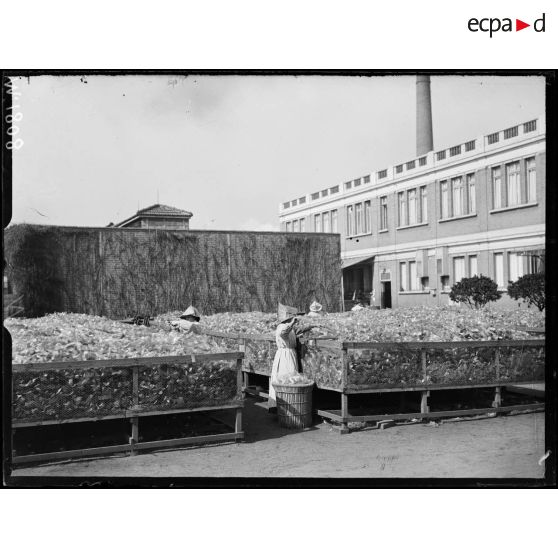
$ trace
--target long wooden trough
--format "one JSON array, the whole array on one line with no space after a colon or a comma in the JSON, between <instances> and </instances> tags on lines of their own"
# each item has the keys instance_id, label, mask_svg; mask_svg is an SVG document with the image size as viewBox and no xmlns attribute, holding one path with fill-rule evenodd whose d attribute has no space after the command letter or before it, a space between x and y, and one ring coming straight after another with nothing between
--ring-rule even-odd
<instances>
[{"instance_id":1,"label":"long wooden trough","mask_svg":"<svg viewBox=\"0 0 558 558\"><path fill-rule=\"evenodd\" d=\"M367 422L384 420L390 418L397 420L435 418L442 416L461 416L491 412L500 407L504 410L542 410L544 403L507 407L502 407L502 391L505 387L544 381L544 339L437 342L366 342L340 341L331 337L307 339L302 361L303 373L315 381L317 388L341 394L339 409L318 409L317 414L340 424L342 432L347 431L348 422ZM259 390L255 390L248 385L248 372L269 377L275 351L274 337L269 335L226 334L211 332L215 336L245 351L246 357L243 364L245 392L266 396ZM385 393L391 392L418 392L421 412L392 415L352 415L349 411L349 397L354 395ZM428 403L431 391L464 389L473 390L483 388L494 388L494 400L490 408L463 409L431 412Z\"/></svg>"},{"instance_id":2,"label":"long wooden trough","mask_svg":"<svg viewBox=\"0 0 558 558\"><path fill-rule=\"evenodd\" d=\"M335 355L334 365L340 366L335 385L329 388L340 393L340 409L318 410L318 414L333 421L341 426L340 432L347 432L349 422L369 422L387 420L423 419L481 414L498 411L503 412L544 409L544 403L534 403L525 405L503 406L502 389L508 386L544 381L544 352L545 341L541 339L520 340L386 343L356 342L325 343L329 352ZM420 393L420 412L409 413L354 415L349 410L349 397L358 394L375 394L388 392ZM432 391L485 389L494 388L494 398L491 407L479 407L472 409L430 411L429 400ZM305 375L324 374L308 365L305 369Z\"/></svg>"},{"instance_id":3,"label":"long wooden trough","mask_svg":"<svg viewBox=\"0 0 558 558\"><path fill-rule=\"evenodd\" d=\"M188 444L243 440L242 421L243 398L242 383L242 352L232 352L161 357L17 364L12 366L12 430L40 426L120 419L130 420L131 432L128 443L108 446L25 455L13 455L12 464L127 452L133 454L140 450L173 447ZM233 432L202 436L196 436L144 442L139 442L139 418L172 414L216 411L235 410L236 419Z\"/></svg>"}]
</instances>

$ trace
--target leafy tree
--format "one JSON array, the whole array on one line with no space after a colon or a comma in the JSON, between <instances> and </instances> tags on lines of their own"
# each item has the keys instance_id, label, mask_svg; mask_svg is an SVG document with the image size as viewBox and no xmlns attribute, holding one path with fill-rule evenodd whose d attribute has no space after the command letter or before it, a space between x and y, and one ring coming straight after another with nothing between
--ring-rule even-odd
<instances>
[{"instance_id":1,"label":"leafy tree","mask_svg":"<svg viewBox=\"0 0 558 558\"><path fill-rule=\"evenodd\" d=\"M522 299L527 302L528 306L535 305L541 312L545 307L545 278L543 273L533 273L522 276L514 282L509 281L508 291L508 295L515 300Z\"/></svg>"},{"instance_id":2,"label":"leafy tree","mask_svg":"<svg viewBox=\"0 0 558 558\"><path fill-rule=\"evenodd\" d=\"M472 307L479 308L485 305L489 302L495 301L501 298L501 293L499 293L497 284L490 278L481 275L470 278L464 278L453 286L449 295L450 299L456 302L463 302Z\"/></svg>"}]
</instances>

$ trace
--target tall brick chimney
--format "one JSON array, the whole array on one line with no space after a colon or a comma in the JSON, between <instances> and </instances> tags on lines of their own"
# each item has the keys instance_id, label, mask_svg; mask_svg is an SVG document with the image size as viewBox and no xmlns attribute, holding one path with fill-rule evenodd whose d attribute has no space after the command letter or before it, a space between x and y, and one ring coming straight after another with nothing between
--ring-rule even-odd
<instances>
[{"instance_id":1,"label":"tall brick chimney","mask_svg":"<svg viewBox=\"0 0 558 558\"><path fill-rule=\"evenodd\" d=\"M433 150L432 112L431 105L430 76L426 75L418 75L416 82L416 118L417 158Z\"/></svg>"}]
</instances>

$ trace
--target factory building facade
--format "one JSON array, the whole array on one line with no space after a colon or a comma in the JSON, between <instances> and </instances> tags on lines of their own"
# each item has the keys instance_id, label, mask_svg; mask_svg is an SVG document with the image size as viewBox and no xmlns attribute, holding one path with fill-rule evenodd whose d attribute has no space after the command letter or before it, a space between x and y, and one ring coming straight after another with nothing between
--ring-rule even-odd
<instances>
[{"instance_id":1,"label":"factory building facade","mask_svg":"<svg viewBox=\"0 0 558 558\"><path fill-rule=\"evenodd\" d=\"M373 306L386 307L452 304L448 296L451 286L463 278L482 274L495 280L503 294L500 304L518 304L506 296L508 281L544 268L545 226L545 120L540 117L439 150L431 150L411 160L352 179L282 203L279 210L281 230L288 232L332 232L340 235L343 276L343 292L347 308L353 300L360 299Z\"/></svg>"}]
</instances>

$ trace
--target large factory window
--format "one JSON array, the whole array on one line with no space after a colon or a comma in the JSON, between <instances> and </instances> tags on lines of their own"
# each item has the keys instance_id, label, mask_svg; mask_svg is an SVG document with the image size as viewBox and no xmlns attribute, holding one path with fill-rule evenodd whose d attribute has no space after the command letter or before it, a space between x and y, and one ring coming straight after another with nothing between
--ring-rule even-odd
<instances>
[{"instance_id":1,"label":"large factory window","mask_svg":"<svg viewBox=\"0 0 558 558\"><path fill-rule=\"evenodd\" d=\"M371 202L372 201L368 200L364 202L364 232L368 233L372 233L371 224Z\"/></svg>"},{"instance_id":2,"label":"large factory window","mask_svg":"<svg viewBox=\"0 0 558 558\"><path fill-rule=\"evenodd\" d=\"M452 179L452 216L460 216L464 215L464 190L462 177L457 177Z\"/></svg>"},{"instance_id":3,"label":"large factory window","mask_svg":"<svg viewBox=\"0 0 558 558\"><path fill-rule=\"evenodd\" d=\"M494 267L495 271L494 274L494 278L499 288L502 289L504 288L504 268L503 253L494 253Z\"/></svg>"},{"instance_id":4,"label":"large factory window","mask_svg":"<svg viewBox=\"0 0 558 558\"><path fill-rule=\"evenodd\" d=\"M416 261L409 261L409 283L411 291L416 291L420 290L419 285L419 279L417 273L417 265Z\"/></svg>"},{"instance_id":5,"label":"large factory window","mask_svg":"<svg viewBox=\"0 0 558 558\"><path fill-rule=\"evenodd\" d=\"M531 157L525 160L526 172L526 199L527 203L536 201L536 175L535 158Z\"/></svg>"},{"instance_id":6,"label":"large factory window","mask_svg":"<svg viewBox=\"0 0 558 558\"><path fill-rule=\"evenodd\" d=\"M501 172L501 167L496 167L492 169L492 191L493 205L493 209L498 209L502 207L502 195Z\"/></svg>"},{"instance_id":7,"label":"large factory window","mask_svg":"<svg viewBox=\"0 0 558 558\"><path fill-rule=\"evenodd\" d=\"M440 182L441 204L441 219L450 218L449 205L449 195L448 184L446 180Z\"/></svg>"},{"instance_id":8,"label":"large factory window","mask_svg":"<svg viewBox=\"0 0 558 558\"><path fill-rule=\"evenodd\" d=\"M416 189L412 189L407 191L408 197L408 214L409 212L408 225L412 225L417 223L417 202Z\"/></svg>"},{"instance_id":9,"label":"large factory window","mask_svg":"<svg viewBox=\"0 0 558 558\"><path fill-rule=\"evenodd\" d=\"M331 232L330 225L330 213L325 211L322 215L322 224L323 232Z\"/></svg>"},{"instance_id":10,"label":"large factory window","mask_svg":"<svg viewBox=\"0 0 558 558\"><path fill-rule=\"evenodd\" d=\"M428 213L427 209L428 203L426 186L422 186L420 189L420 220L422 223L426 223L428 219Z\"/></svg>"},{"instance_id":11,"label":"large factory window","mask_svg":"<svg viewBox=\"0 0 558 558\"><path fill-rule=\"evenodd\" d=\"M520 166L518 161L506 164L506 175L507 197L507 205L512 206L521 204L520 185Z\"/></svg>"},{"instance_id":12,"label":"large factory window","mask_svg":"<svg viewBox=\"0 0 558 558\"><path fill-rule=\"evenodd\" d=\"M336 233L338 232L337 215L337 210L332 210L331 213L331 231L332 233Z\"/></svg>"},{"instance_id":13,"label":"large factory window","mask_svg":"<svg viewBox=\"0 0 558 558\"><path fill-rule=\"evenodd\" d=\"M399 267L400 291L418 291L422 290L421 283L417 271L417 261L409 261L407 262L400 262Z\"/></svg>"},{"instance_id":14,"label":"large factory window","mask_svg":"<svg viewBox=\"0 0 558 558\"><path fill-rule=\"evenodd\" d=\"M347 219L346 228L347 236L350 236L349 237L353 235L353 206L348 206L347 209Z\"/></svg>"},{"instance_id":15,"label":"large factory window","mask_svg":"<svg viewBox=\"0 0 558 558\"><path fill-rule=\"evenodd\" d=\"M473 255L469 256L469 277L473 277L477 275L478 275L478 259L476 255Z\"/></svg>"},{"instance_id":16,"label":"large factory window","mask_svg":"<svg viewBox=\"0 0 558 558\"><path fill-rule=\"evenodd\" d=\"M322 232L321 226L322 224L321 214L316 214L314 217L314 228L315 232Z\"/></svg>"},{"instance_id":17,"label":"large factory window","mask_svg":"<svg viewBox=\"0 0 558 558\"><path fill-rule=\"evenodd\" d=\"M453 275L454 283L457 283L462 280L465 276L465 257L454 257L453 260Z\"/></svg>"},{"instance_id":18,"label":"large factory window","mask_svg":"<svg viewBox=\"0 0 558 558\"><path fill-rule=\"evenodd\" d=\"M523 268L523 257L515 253L508 253L509 277L509 281L516 281L520 277L524 275Z\"/></svg>"},{"instance_id":19,"label":"large factory window","mask_svg":"<svg viewBox=\"0 0 558 558\"><path fill-rule=\"evenodd\" d=\"M354 233L358 235L364 232L363 229L363 218L362 203L357 203L354 210L355 220Z\"/></svg>"},{"instance_id":20,"label":"large factory window","mask_svg":"<svg viewBox=\"0 0 558 558\"><path fill-rule=\"evenodd\" d=\"M380 197L380 230L388 230L388 213L387 200L387 196Z\"/></svg>"},{"instance_id":21,"label":"large factory window","mask_svg":"<svg viewBox=\"0 0 558 558\"><path fill-rule=\"evenodd\" d=\"M400 262L399 266L400 270L400 291L407 291L408 289L407 262Z\"/></svg>"},{"instance_id":22,"label":"large factory window","mask_svg":"<svg viewBox=\"0 0 558 558\"><path fill-rule=\"evenodd\" d=\"M407 216L407 203L406 192L399 192L398 197L398 219L399 219L398 223L400 227L408 225Z\"/></svg>"},{"instance_id":23,"label":"large factory window","mask_svg":"<svg viewBox=\"0 0 558 558\"><path fill-rule=\"evenodd\" d=\"M475 173L466 175L467 196L468 202L468 213L472 214L476 213L476 196L475 177Z\"/></svg>"}]
</instances>

